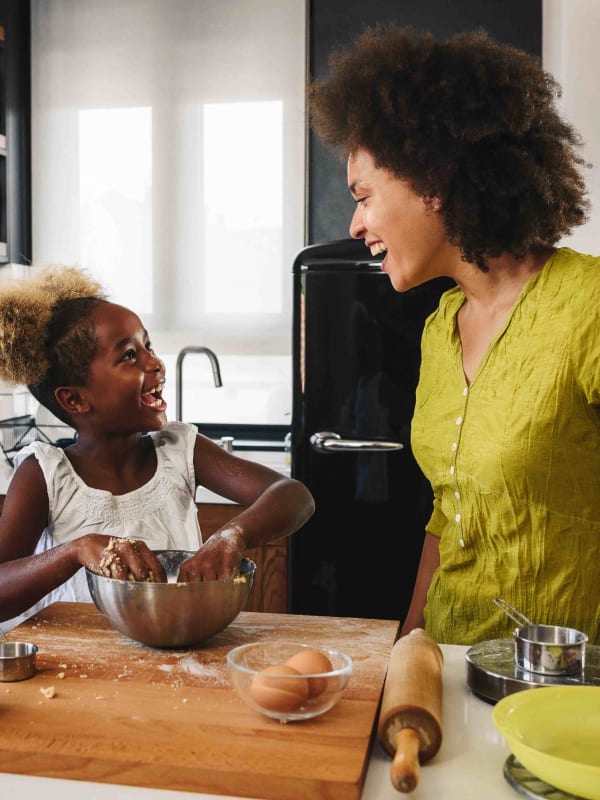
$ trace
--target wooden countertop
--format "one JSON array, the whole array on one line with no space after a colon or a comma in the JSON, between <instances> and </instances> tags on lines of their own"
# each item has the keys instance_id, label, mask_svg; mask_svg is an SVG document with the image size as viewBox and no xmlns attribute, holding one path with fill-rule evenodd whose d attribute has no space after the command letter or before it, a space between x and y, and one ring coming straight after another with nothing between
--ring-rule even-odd
<instances>
[{"instance_id":1,"label":"wooden countertop","mask_svg":"<svg viewBox=\"0 0 600 800\"><path fill-rule=\"evenodd\" d=\"M388 657L398 630L398 621L351 619L243 612L227 629L201 646L185 650L160 650L135 643L113 629L92 604L57 603L9 633L9 639L33 641L39 646L37 675L26 681L3 684L9 691L0 693L0 771L136 786L283 800L357 800L361 795ZM233 647L248 641L288 639L338 647L353 658L354 670L344 696L332 710L314 720L284 725L249 710L231 687L226 669L226 653ZM54 685L56 695L48 700L40 690Z\"/></svg>"}]
</instances>

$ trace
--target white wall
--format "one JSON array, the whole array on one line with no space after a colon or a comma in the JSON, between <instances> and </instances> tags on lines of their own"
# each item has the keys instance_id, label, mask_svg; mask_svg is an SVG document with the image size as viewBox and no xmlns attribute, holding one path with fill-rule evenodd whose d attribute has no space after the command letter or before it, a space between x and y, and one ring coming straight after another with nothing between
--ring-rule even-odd
<instances>
[{"instance_id":1,"label":"white wall","mask_svg":"<svg viewBox=\"0 0 600 800\"><path fill-rule=\"evenodd\" d=\"M565 117L579 132L584 142L583 157L594 166L586 171L589 196L592 205L588 221L562 243L584 252L600 256L600 91L599 87L600 63L600 0L543 0L543 65L556 79L562 87L561 109Z\"/></svg>"}]
</instances>

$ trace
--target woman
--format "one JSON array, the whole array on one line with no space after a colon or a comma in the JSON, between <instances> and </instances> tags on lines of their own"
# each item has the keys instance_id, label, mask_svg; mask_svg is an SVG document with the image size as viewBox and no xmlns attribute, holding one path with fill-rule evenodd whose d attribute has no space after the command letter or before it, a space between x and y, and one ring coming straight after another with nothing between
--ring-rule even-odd
<instances>
[{"instance_id":1,"label":"woman","mask_svg":"<svg viewBox=\"0 0 600 800\"><path fill-rule=\"evenodd\" d=\"M600 642L600 259L555 246L560 238L585 221L587 208L578 135L556 112L557 85L533 57L495 42L482 32L461 34L445 42L393 26L365 32L349 50L332 57L330 78L312 85L310 99L313 124L323 139L341 148L348 160L348 183L356 205L350 228L351 236L363 239L374 255L386 251L382 266L397 291L406 291L437 276L450 276L456 283L426 322L422 343L422 363L412 429L412 445L416 458L434 488L434 507L427 529L412 601L402 631L423 626L439 642L467 644L509 634L515 626L492 604L495 597L504 598L538 623L569 625L584 630L593 642Z\"/></svg>"}]
</instances>

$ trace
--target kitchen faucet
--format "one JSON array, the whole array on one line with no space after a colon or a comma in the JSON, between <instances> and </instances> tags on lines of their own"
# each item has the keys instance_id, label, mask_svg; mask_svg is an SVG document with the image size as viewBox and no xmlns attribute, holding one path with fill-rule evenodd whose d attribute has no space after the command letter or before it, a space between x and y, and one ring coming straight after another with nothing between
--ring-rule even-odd
<instances>
[{"instance_id":1,"label":"kitchen faucet","mask_svg":"<svg viewBox=\"0 0 600 800\"><path fill-rule=\"evenodd\" d=\"M185 356L191 353L203 353L208 357L211 364L215 387L222 387L222 384L219 361L215 353L209 348L202 346L186 346L178 354L176 362L176 421L182 421L182 367Z\"/></svg>"}]
</instances>

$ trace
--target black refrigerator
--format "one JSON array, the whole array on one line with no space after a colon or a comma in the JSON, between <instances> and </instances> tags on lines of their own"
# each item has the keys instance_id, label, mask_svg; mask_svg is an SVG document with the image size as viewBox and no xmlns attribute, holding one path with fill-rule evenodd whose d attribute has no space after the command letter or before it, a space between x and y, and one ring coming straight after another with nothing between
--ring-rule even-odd
<instances>
[{"instance_id":1,"label":"black refrigerator","mask_svg":"<svg viewBox=\"0 0 600 800\"><path fill-rule=\"evenodd\" d=\"M425 319L437 307L441 293L454 284L448 279L437 279L404 293L397 293L381 267L381 257L372 257L364 242L350 239L306 247L296 257L293 267L293 393L291 463L292 476L306 484L315 498L316 513L289 541L290 612L294 613L402 620L408 610L432 499L430 487L414 460L410 446L410 428L420 363L420 340Z\"/></svg>"}]
</instances>

